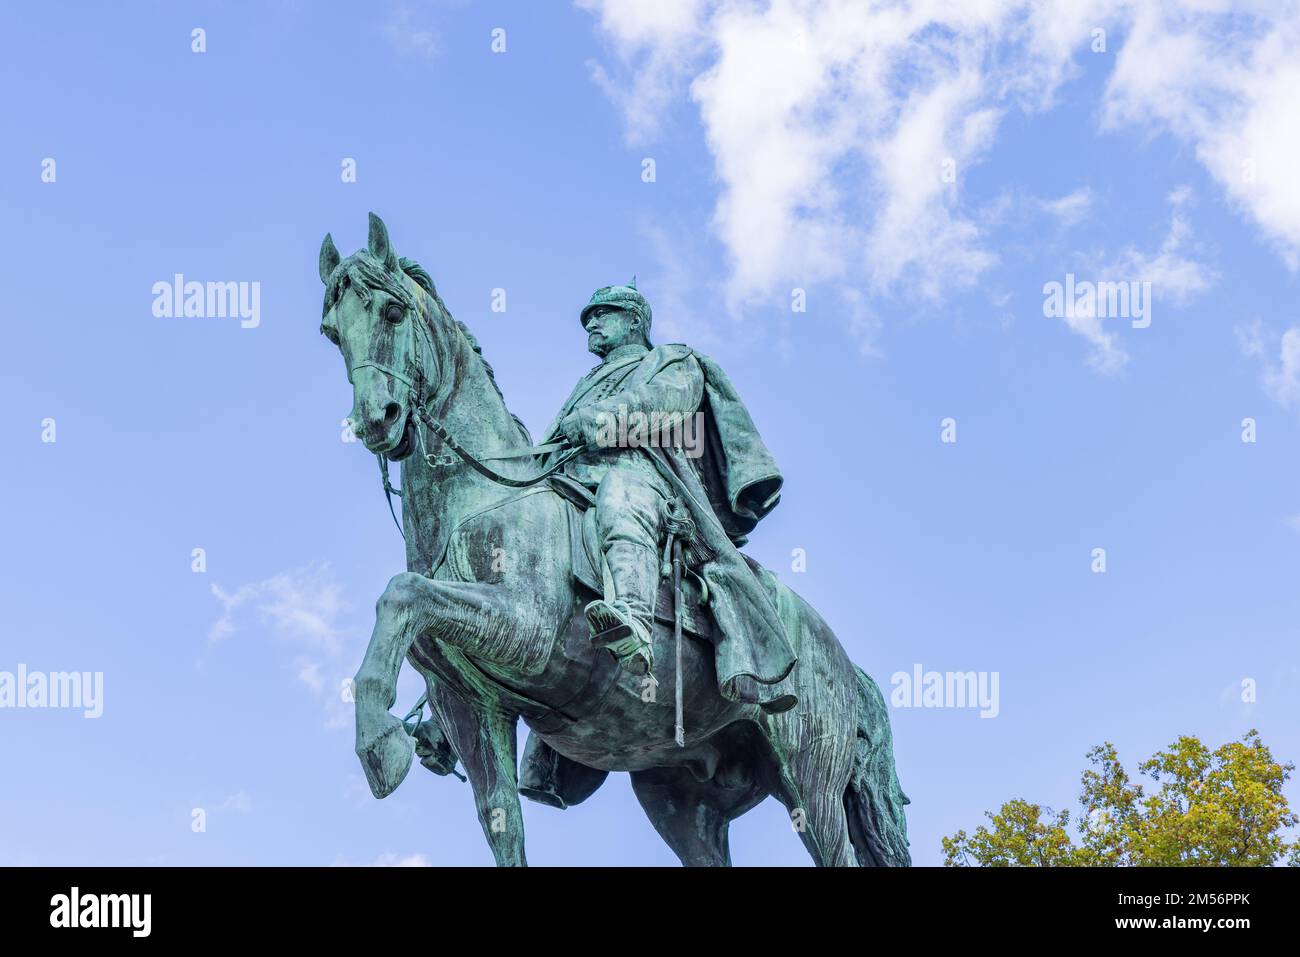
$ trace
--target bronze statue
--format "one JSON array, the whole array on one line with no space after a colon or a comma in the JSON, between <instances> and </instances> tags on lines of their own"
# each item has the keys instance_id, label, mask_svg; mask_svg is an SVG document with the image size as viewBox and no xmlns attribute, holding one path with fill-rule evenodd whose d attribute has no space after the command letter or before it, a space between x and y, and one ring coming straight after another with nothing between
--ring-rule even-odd
<instances>
[{"instance_id":1,"label":"bronze statue","mask_svg":"<svg viewBox=\"0 0 1300 957\"><path fill-rule=\"evenodd\" d=\"M876 684L852 663L817 612L737 547L778 501L782 478L730 381L714 362L683 345L650 345L651 306L633 284L600 288L580 314L590 347L603 361L579 383L538 448L508 409L469 329L453 319L423 268L396 255L383 222L371 213L368 247L343 260L327 234L319 258L326 291L321 329L342 351L353 390L352 427L380 463L385 489L401 497L408 570L394 577L378 602L375 627L356 679L356 749L372 791L380 799L401 784L415 755L435 774L466 770L482 826L499 865L525 864L520 794L561 809L580 803L614 770L629 771L635 793L656 828L684 864L729 865L728 823L770 795L784 803L813 860L820 865L908 865L904 797L896 778L886 704ZM428 692L402 722L390 713L403 659L423 674ZM531 732L521 761L515 753L515 723L522 716ZM401 461L401 488L391 488L386 462Z\"/></svg>"}]
</instances>

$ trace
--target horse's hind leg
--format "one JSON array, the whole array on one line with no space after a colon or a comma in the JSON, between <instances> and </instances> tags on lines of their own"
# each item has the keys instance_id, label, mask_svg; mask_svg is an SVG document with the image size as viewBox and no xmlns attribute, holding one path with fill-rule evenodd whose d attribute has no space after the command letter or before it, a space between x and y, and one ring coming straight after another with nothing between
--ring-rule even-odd
<instances>
[{"instance_id":1,"label":"horse's hind leg","mask_svg":"<svg viewBox=\"0 0 1300 957\"><path fill-rule=\"evenodd\" d=\"M815 730L820 722L800 720L797 716L807 702L814 703L816 697L801 695L800 705L795 710L773 717L771 739L776 758L777 785L773 790L790 813L792 825L817 866L858 866L858 859L853 846L844 802L853 766L856 742L853 726L842 730ZM829 724L833 726L842 723L832 719Z\"/></svg>"},{"instance_id":2,"label":"horse's hind leg","mask_svg":"<svg viewBox=\"0 0 1300 957\"><path fill-rule=\"evenodd\" d=\"M822 867L858 866L858 861L851 841L849 827L844 805L844 792L847 786L847 778L842 782L830 779L816 769L807 769L796 773L796 778L784 788L783 802L790 812L792 823L816 865Z\"/></svg>"},{"instance_id":3,"label":"horse's hind leg","mask_svg":"<svg viewBox=\"0 0 1300 957\"><path fill-rule=\"evenodd\" d=\"M685 866L730 866L728 835L730 821L756 806L767 796L767 790L755 782L746 782L735 788L723 787L716 779L700 782L686 766L672 766L632 772L630 776L634 792L654 827Z\"/></svg>"}]
</instances>

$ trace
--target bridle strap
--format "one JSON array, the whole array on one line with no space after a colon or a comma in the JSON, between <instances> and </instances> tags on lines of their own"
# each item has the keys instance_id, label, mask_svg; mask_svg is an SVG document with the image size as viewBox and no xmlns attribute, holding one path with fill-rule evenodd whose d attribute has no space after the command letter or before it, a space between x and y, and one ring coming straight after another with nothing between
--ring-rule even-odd
<instances>
[{"instance_id":1,"label":"bridle strap","mask_svg":"<svg viewBox=\"0 0 1300 957\"><path fill-rule=\"evenodd\" d=\"M367 368L374 368L384 373L389 376L402 382L413 392L415 391L415 386L410 378L387 365L374 361L363 361L353 366L349 371L349 381L351 381L352 376L358 369Z\"/></svg>"},{"instance_id":2,"label":"bridle strap","mask_svg":"<svg viewBox=\"0 0 1300 957\"><path fill-rule=\"evenodd\" d=\"M503 476L488 467L470 453L463 449L445 427L428 413L422 405L416 407L415 412L434 434L454 453L479 474L498 484L513 488L527 488L538 484L557 472L583 451L583 447L570 447L568 451L564 452L550 468L530 479L515 479ZM530 449L521 454L546 454L550 447L544 446L536 449ZM553 443L558 447L562 447L562 443Z\"/></svg>"},{"instance_id":3,"label":"bridle strap","mask_svg":"<svg viewBox=\"0 0 1300 957\"><path fill-rule=\"evenodd\" d=\"M381 453L377 453L376 457L380 468L387 503L395 525L404 541L405 537L401 523L397 517L392 499L393 495L402 496L402 490L394 489L390 484L386 457Z\"/></svg>"}]
</instances>

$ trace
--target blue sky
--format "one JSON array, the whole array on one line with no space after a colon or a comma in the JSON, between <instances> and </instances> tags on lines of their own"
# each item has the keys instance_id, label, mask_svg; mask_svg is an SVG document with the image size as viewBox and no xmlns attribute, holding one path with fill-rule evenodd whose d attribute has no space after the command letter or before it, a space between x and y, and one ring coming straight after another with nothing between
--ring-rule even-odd
<instances>
[{"instance_id":1,"label":"blue sky","mask_svg":"<svg viewBox=\"0 0 1300 957\"><path fill-rule=\"evenodd\" d=\"M0 152L0 282L10 358L1 379L4 622L0 669L104 672L103 717L56 709L0 710L0 864L490 864L466 785L416 770L390 799L372 800L357 765L339 682L356 671L377 597L403 560L369 454L340 438L352 396L338 354L319 334L318 245L328 230L346 255L364 243L367 210L383 215L398 251L426 266L451 310L478 335L510 405L537 433L591 363L576 317L593 288L635 276L655 309L655 340L695 344L727 368L786 475L785 497L748 548L821 611L856 661L882 684L910 669L999 673L998 717L966 709L891 709L915 861L938 864L940 840L1011 797L1071 807L1088 747L1110 739L1129 768L1185 733L1217 745L1257 726L1279 759L1300 759L1300 485L1299 188L1288 164L1298 150L1295 5L995 5L956 15L936 5L585 2L489 3L25 5L12 11L0 54L7 148ZM539 864L675 864L618 774L584 806L564 812L526 805L529 860ZM1043 285L1076 277L1153 284L1150 327L1119 317L1045 317ZM192 280L260 283L260 320L155 317L151 288L179 273ZM770 801L732 826L732 858L739 864L806 864L781 807ZM206 572L191 571L192 549L206 550ZM398 706L420 693L407 673Z\"/></svg>"}]
</instances>

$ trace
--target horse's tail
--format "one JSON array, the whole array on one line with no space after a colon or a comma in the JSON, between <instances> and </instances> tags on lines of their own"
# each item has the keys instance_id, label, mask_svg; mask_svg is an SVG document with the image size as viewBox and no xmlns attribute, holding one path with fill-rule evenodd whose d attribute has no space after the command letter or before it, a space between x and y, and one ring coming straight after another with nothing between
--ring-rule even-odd
<instances>
[{"instance_id":1,"label":"horse's tail","mask_svg":"<svg viewBox=\"0 0 1300 957\"><path fill-rule=\"evenodd\" d=\"M911 866L904 808L910 802L902 790L897 777L893 753L892 734L885 700L877 684L857 666L853 666L859 684L856 752L853 771L845 797L845 804L851 838L860 866Z\"/></svg>"}]
</instances>

